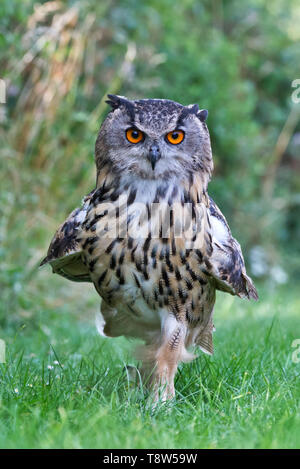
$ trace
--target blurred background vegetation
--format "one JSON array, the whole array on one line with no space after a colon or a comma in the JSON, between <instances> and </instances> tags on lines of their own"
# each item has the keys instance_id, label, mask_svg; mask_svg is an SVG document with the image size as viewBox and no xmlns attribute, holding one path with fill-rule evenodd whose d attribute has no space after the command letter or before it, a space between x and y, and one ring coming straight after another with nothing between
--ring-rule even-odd
<instances>
[{"instance_id":1,"label":"blurred background vegetation","mask_svg":"<svg viewBox=\"0 0 300 469\"><path fill-rule=\"evenodd\" d=\"M291 82L300 77L300 6L298 0L249 0L245 2L234 0L187 0L175 1L98 0L64 1L2 0L0 7L0 77L5 80L7 92L6 103L0 105L0 216L0 284L2 303L0 315L4 325L8 318L17 320L21 311L24 317L41 306L36 304L37 289L47 291L48 281L56 297L58 284L51 281L48 273L37 272L37 266L46 249L57 226L94 186L95 172L93 153L97 131L108 110L104 100L107 93L117 93L133 98L169 98L185 104L196 103L209 110L208 124L211 134L215 166L214 177L209 187L210 193L226 215L234 234L241 242L250 274L273 288L279 283L289 283L299 276L300 196L300 104L293 104Z\"/></svg>"}]
</instances>

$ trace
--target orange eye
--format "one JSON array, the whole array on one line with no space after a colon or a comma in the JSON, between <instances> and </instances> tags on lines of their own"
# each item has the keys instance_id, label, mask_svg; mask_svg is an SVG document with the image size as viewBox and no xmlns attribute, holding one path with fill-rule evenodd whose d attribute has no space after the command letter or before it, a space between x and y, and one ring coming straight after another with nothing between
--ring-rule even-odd
<instances>
[{"instance_id":1,"label":"orange eye","mask_svg":"<svg viewBox=\"0 0 300 469\"><path fill-rule=\"evenodd\" d=\"M129 142L134 144L138 143L143 140L144 136L143 132L135 128L128 128L126 132L126 137Z\"/></svg>"},{"instance_id":2,"label":"orange eye","mask_svg":"<svg viewBox=\"0 0 300 469\"><path fill-rule=\"evenodd\" d=\"M181 143L183 140L185 135L184 131L180 130L175 130L173 131L168 133L166 136L168 142L175 145Z\"/></svg>"}]
</instances>

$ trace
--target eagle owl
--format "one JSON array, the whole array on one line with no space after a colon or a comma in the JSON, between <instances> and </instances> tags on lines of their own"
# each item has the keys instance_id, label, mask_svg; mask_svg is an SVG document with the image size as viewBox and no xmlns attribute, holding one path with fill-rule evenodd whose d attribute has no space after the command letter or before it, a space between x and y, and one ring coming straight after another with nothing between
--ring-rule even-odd
<instances>
[{"instance_id":1,"label":"eagle owl","mask_svg":"<svg viewBox=\"0 0 300 469\"><path fill-rule=\"evenodd\" d=\"M141 339L144 344L141 355L143 376L150 382L156 398L168 399L174 397L174 378L179 362L195 358L189 349L199 347L204 353L213 354L213 311L216 289L241 297L257 299L256 289L246 272L240 245L233 237L224 216L208 194L207 187L213 168L211 145L206 120L208 112L195 105L185 106L169 100L157 99L130 100L122 96L108 95L111 110L101 126L95 147L95 158L97 170L96 188L83 199L81 208L75 209L57 231L42 264L50 263L54 272L74 281L92 282L101 298L101 321L98 327L104 335L111 337L123 336Z\"/></svg>"}]
</instances>

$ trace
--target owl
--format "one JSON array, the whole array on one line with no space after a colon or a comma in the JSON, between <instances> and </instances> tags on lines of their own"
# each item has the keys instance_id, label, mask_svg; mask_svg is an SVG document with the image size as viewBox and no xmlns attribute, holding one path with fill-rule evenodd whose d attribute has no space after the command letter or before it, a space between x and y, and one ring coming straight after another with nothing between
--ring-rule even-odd
<instances>
[{"instance_id":1,"label":"owl","mask_svg":"<svg viewBox=\"0 0 300 469\"><path fill-rule=\"evenodd\" d=\"M246 272L240 245L233 237L224 216L207 192L213 168L212 152L209 133L206 123L208 112L197 105L185 106L167 99L152 99L130 100L122 96L108 95L111 110L101 126L95 145L95 159L97 172L95 189L83 199L82 206L74 210L54 235L46 257L41 264L50 263L54 272L75 282L92 282L101 298L101 313L97 328L107 337L123 336L142 340L143 346L139 348L137 357L142 361L141 374L151 387L155 400L166 400L175 397L174 379L178 364L194 359L197 348L208 354L213 354L213 311L217 289L247 299L258 299L256 288Z\"/></svg>"}]
</instances>

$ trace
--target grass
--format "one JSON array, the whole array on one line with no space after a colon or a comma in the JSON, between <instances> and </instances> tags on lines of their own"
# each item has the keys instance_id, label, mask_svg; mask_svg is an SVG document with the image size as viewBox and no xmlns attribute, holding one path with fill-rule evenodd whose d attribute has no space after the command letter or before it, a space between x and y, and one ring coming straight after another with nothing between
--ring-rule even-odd
<instances>
[{"instance_id":1,"label":"grass","mask_svg":"<svg viewBox=\"0 0 300 469\"><path fill-rule=\"evenodd\" d=\"M215 355L211 358L201 354L197 360L180 368L176 381L177 397L175 402L151 410L151 402L141 389L135 389L128 383L124 367L125 363L134 363L130 353L131 344L124 339L104 339L97 335L93 322L93 315L98 307L98 298L89 285L77 285L55 276L46 269L34 275L29 284L22 289L17 304L0 331L0 337L5 340L7 349L6 363L0 365L0 447L5 448L297 448L300 442L299 395L299 375L300 365L292 362L292 341L300 336L298 317L300 305L295 290L285 287L274 292L262 287L260 303L249 303L224 294L218 294L215 316ZM33 295L29 288L32 283L36 287ZM2 309L8 307L7 300L0 305Z\"/></svg>"}]
</instances>

